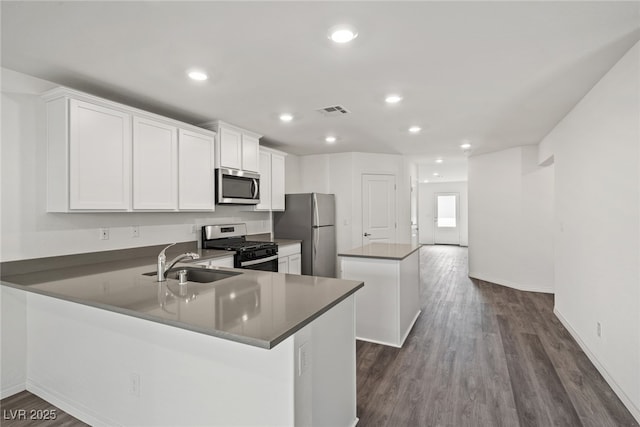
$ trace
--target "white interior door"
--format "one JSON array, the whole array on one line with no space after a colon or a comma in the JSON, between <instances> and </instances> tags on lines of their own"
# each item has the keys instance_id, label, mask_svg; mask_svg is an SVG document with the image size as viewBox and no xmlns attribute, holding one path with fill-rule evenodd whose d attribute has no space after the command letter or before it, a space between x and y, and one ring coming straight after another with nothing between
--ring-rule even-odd
<instances>
[{"instance_id":1,"label":"white interior door","mask_svg":"<svg viewBox=\"0 0 640 427\"><path fill-rule=\"evenodd\" d=\"M434 232L434 244L449 244L460 245L459 219L459 193L435 193Z\"/></svg>"},{"instance_id":2,"label":"white interior door","mask_svg":"<svg viewBox=\"0 0 640 427\"><path fill-rule=\"evenodd\" d=\"M396 192L395 176L391 175L362 174L362 208L363 228L362 245L374 242L395 242L396 236L396 210L395 206Z\"/></svg>"}]
</instances>

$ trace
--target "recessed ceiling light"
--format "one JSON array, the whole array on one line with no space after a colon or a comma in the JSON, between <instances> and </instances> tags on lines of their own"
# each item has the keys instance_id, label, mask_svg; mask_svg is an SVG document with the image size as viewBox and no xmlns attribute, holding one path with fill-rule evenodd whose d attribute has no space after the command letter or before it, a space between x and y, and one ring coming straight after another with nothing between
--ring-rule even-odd
<instances>
[{"instance_id":1,"label":"recessed ceiling light","mask_svg":"<svg viewBox=\"0 0 640 427\"><path fill-rule=\"evenodd\" d=\"M327 136L325 139L326 142L330 144L332 144L336 142L337 140L338 139L334 136Z\"/></svg>"},{"instance_id":2,"label":"recessed ceiling light","mask_svg":"<svg viewBox=\"0 0 640 427\"><path fill-rule=\"evenodd\" d=\"M402 97L398 95L394 94L390 95L389 95L385 98L385 102L392 104L398 103L398 102L402 100Z\"/></svg>"},{"instance_id":3,"label":"recessed ceiling light","mask_svg":"<svg viewBox=\"0 0 640 427\"><path fill-rule=\"evenodd\" d=\"M408 132L415 134L420 132L421 131L421 127L417 126L411 126L408 130L410 131Z\"/></svg>"},{"instance_id":4,"label":"recessed ceiling light","mask_svg":"<svg viewBox=\"0 0 640 427\"><path fill-rule=\"evenodd\" d=\"M441 164L439 163L443 163L443 159L436 159L435 162Z\"/></svg>"},{"instance_id":5,"label":"recessed ceiling light","mask_svg":"<svg viewBox=\"0 0 640 427\"><path fill-rule=\"evenodd\" d=\"M439 173L435 172L434 171L433 176L437 176L436 177L440 176Z\"/></svg>"},{"instance_id":6,"label":"recessed ceiling light","mask_svg":"<svg viewBox=\"0 0 640 427\"><path fill-rule=\"evenodd\" d=\"M192 79L193 80L200 81L204 81L208 79L208 75L205 72L197 70L192 70L188 72L188 77Z\"/></svg>"},{"instance_id":7,"label":"recessed ceiling light","mask_svg":"<svg viewBox=\"0 0 640 427\"><path fill-rule=\"evenodd\" d=\"M353 28L348 26L335 26L330 29L328 34L328 38L335 42L340 44L347 43L355 39L358 35L357 31Z\"/></svg>"},{"instance_id":8,"label":"recessed ceiling light","mask_svg":"<svg viewBox=\"0 0 640 427\"><path fill-rule=\"evenodd\" d=\"M462 143L464 144L460 145L460 148L464 149L468 149L471 148L471 144L469 143Z\"/></svg>"},{"instance_id":9,"label":"recessed ceiling light","mask_svg":"<svg viewBox=\"0 0 640 427\"><path fill-rule=\"evenodd\" d=\"M284 113L279 116L279 119L284 122L289 122L293 120L293 115L288 113Z\"/></svg>"}]
</instances>

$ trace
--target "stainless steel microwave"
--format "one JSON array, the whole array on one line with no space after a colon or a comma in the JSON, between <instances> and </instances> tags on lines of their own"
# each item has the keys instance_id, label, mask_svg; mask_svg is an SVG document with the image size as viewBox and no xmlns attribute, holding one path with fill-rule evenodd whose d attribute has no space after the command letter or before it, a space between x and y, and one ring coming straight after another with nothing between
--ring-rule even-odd
<instances>
[{"instance_id":1,"label":"stainless steel microwave","mask_svg":"<svg viewBox=\"0 0 640 427\"><path fill-rule=\"evenodd\" d=\"M226 168L220 168L216 170L216 194L215 196L217 204L258 204L260 201L259 183L260 175L256 173L241 170Z\"/></svg>"}]
</instances>

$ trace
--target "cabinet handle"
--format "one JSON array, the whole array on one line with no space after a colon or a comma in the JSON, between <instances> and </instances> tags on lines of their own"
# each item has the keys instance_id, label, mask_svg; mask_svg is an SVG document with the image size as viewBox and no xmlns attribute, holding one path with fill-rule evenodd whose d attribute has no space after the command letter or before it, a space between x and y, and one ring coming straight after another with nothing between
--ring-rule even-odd
<instances>
[{"instance_id":1,"label":"cabinet handle","mask_svg":"<svg viewBox=\"0 0 640 427\"><path fill-rule=\"evenodd\" d=\"M364 234L365 237L371 236L371 234L366 232Z\"/></svg>"}]
</instances>

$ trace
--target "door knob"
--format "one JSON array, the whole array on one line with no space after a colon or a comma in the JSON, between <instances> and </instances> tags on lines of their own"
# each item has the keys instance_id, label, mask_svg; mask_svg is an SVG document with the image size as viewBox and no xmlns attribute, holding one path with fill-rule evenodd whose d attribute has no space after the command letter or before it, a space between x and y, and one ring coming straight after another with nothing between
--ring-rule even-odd
<instances>
[{"instance_id":1,"label":"door knob","mask_svg":"<svg viewBox=\"0 0 640 427\"><path fill-rule=\"evenodd\" d=\"M371 236L371 234L366 232L364 234L365 237Z\"/></svg>"}]
</instances>

